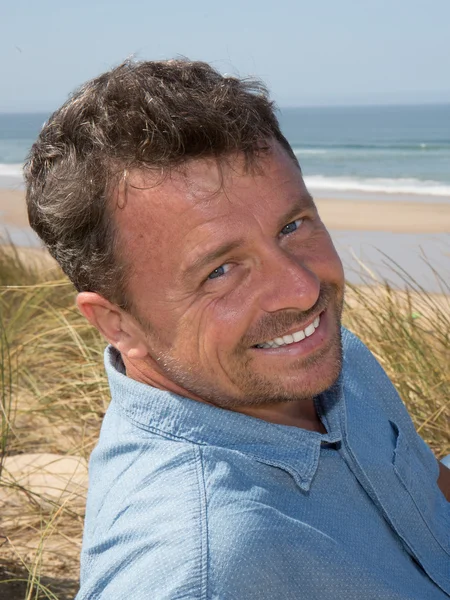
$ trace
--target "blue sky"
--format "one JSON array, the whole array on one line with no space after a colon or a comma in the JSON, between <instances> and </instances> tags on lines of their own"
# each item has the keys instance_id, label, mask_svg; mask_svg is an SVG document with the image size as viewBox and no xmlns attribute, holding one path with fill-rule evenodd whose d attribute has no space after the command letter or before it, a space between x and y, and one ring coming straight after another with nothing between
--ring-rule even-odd
<instances>
[{"instance_id":1,"label":"blue sky","mask_svg":"<svg viewBox=\"0 0 450 600\"><path fill-rule=\"evenodd\" d=\"M99 0L0 0L0 50L2 59L0 69L0 112L49 111L59 106L74 88L133 54L140 59L161 59L182 55L211 62L221 71L261 77L269 86L273 96L280 106L323 104L356 104L450 102L450 0L271 0L230 0L220 4L209 1Z\"/></svg>"}]
</instances>

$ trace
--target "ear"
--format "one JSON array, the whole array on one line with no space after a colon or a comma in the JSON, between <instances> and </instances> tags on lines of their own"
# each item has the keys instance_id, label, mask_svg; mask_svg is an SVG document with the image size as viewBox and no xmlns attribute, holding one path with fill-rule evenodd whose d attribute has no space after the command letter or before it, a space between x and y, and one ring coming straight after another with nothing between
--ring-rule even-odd
<instances>
[{"instance_id":1,"label":"ear","mask_svg":"<svg viewBox=\"0 0 450 600\"><path fill-rule=\"evenodd\" d=\"M130 358L144 358L148 353L145 335L133 317L114 304L110 302L100 295L93 292L82 292L78 294L76 301L78 308L83 315L103 336L106 340L118 350L121 354Z\"/></svg>"}]
</instances>

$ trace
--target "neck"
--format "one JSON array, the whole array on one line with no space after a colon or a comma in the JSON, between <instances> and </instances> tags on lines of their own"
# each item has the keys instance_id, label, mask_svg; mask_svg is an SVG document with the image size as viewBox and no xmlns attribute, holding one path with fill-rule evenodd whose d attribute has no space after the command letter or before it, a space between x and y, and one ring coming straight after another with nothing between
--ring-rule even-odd
<instances>
[{"instance_id":1,"label":"neck","mask_svg":"<svg viewBox=\"0 0 450 600\"><path fill-rule=\"evenodd\" d=\"M229 409L237 412L275 424L298 427L304 429L321 433L327 433L317 414L313 398L294 402L289 401L280 403L257 406L236 405ZM204 403L215 405L182 388L175 383L166 379L159 371L150 368L145 360L131 360L122 354L122 359L125 367L127 376L141 383Z\"/></svg>"},{"instance_id":2,"label":"neck","mask_svg":"<svg viewBox=\"0 0 450 600\"><path fill-rule=\"evenodd\" d=\"M139 382L164 391L166 391L201 402L206 402L194 394L186 391L186 390L167 378L155 368L149 368L148 362L144 360L131 360L121 354L127 377L135 380Z\"/></svg>"}]
</instances>

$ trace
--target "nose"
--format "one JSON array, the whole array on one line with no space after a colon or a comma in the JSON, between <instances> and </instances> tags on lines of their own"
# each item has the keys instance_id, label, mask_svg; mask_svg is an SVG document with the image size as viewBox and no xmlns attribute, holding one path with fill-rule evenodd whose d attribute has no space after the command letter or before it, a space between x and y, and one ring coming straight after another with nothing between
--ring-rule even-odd
<instances>
[{"instance_id":1,"label":"nose","mask_svg":"<svg viewBox=\"0 0 450 600\"><path fill-rule=\"evenodd\" d=\"M267 313L291 309L306 311L314 306L320 295L320 279L301 257L287 253L281 247L276 247L265 253L260 264L260 275L261 279L259 283L260 297L260 307Z\"/></svg>"}]
</instances>

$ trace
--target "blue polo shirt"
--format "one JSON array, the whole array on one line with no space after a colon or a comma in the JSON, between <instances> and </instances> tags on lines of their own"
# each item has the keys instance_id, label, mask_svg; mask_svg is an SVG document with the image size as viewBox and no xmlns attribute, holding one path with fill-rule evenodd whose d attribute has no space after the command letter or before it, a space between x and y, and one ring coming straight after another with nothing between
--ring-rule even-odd
<instances>
[{"instance_id":1,"label":"blue polo shirt","mask_svg":"<svg viewBox=\"0 0 450 600\"><path fill-rule=\"evenodd\" d=\"M450 597L450 506L437 486L438 464L428 446L420 439L395 389L369 350L352 334L343 329L344 362L339 382L317 399L317 410L328 434L278 425L155 389L126 377L120 355L110 346L104 355L113 399L105 417L99 441L90 461L90 480L82 555L80 600L171 600L178 599L221 600L321 600L436 600Z\"/></svg>"}]
</instances>

